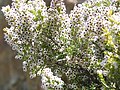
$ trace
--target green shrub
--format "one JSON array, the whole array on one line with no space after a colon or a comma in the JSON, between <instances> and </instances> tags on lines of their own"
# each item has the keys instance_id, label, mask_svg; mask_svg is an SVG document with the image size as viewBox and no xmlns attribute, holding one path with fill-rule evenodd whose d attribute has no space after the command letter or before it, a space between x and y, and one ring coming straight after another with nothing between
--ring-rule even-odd
<instances>
[{"instance_id":1,"label":"green shrub","mask_svg":"<svg viewBox=\"0 0 120 90\"><path fill-rule=\"evenodd\" d=\"M43 88L51 90L100 90L98 89L105 90L119 90L120 88L120 29L120 0L87 0L83 3L74 6L74 8L69 15L68 13L67 15L65 6L62 0L52 0L50 7L47 7L43 0L13 0L11 8L10 6L3 7L2 10L8 23L9 27L4 28L4 36L5 40L12 48L12 49L17 51L15 58L23 61L23 70L29 72L30 78L34 78L37 76L41 76L42 86Z\"/></svg>"}]
</instances>

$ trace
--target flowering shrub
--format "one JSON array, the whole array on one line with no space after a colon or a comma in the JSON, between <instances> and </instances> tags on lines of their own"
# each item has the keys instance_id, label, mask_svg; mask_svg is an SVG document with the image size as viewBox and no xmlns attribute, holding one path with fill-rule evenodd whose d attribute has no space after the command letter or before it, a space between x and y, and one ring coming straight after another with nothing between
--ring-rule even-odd
<instances>
[{"instance_id":1,"label":"flowering shrub","mask_svg":"<svg viewBox=\"0 0 120 90\"><path fill-rule=\"evenodd\" d=\"M87 0L83 3L74 6L74 8L69 15L68 13L67 15L65 6L62 0L52 0L50 7L47 7L43 0L13 0L11 8L10 6L3 7L2 10L8 23L9 27L4 28L4 36L5 40L12 48L12 49L17 51L15 58L23 61L23 70L29 72L31 79L37 76L41 76L42 86L44 89L55 90L82 90L80 89L96 90L100 89L104 90L108 89L109 90L113 90L120 89L120 84L119 86L120 80L120 0Z\"/></svg>"}]
</instances>

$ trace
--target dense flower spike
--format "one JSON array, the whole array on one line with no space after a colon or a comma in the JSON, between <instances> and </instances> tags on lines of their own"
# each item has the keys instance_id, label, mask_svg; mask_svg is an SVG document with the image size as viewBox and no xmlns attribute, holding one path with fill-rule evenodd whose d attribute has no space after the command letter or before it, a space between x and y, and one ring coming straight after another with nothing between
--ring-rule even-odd
<instances>
[{"instance_id":1,"label":"dense flower spike","mask_svg":"<svg viewBox=\"0 0 120 90\"><path fill-rule=\"evenodd\" d=\"M12 0L12 6L7 6L2 8L2 10L8 23L9 27L4 28L4 36L5 40L12 48L12 49L17 51L15 58L23 61L23 71L28 71L30 75L30 78L34 78L37 76L42 76L42 88L46 89L55 90L75 90L88 89L92 90L105 89L120 89L119 81L120 75L120 68L119 70L120 64L120 0L87 0L83 3L74 6L74 8L69 15L66 13L66 9L63 0L52 0L50 7L47 7L43 0Z\"/></svg>"}]
</instances>

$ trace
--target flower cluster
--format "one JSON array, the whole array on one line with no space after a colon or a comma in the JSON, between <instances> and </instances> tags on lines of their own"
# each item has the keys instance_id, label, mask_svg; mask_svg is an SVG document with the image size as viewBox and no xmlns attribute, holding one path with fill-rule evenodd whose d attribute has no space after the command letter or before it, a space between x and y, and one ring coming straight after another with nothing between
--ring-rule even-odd
<instances>
[{"instance_id":1,"label":"flower cluster","mask_svg":"<svg viewBox=\"0 0 120 90\"><path fill-rule=\"evenodd\" d=\"M50 68L46 68L42 70L41 71L41 72L39 71L38 73L41 73L42 72L42 75L41 74L42 78L42 87L47 89L47 87L52 88L50 89L54 88L56 90L62 90L63 89L62 85L63 87L64 83L61 79L62 78L58 78L58 77L53 75L53 73Z\"/></svg>"},{"instance_id":2,"label":"flower cluster","mask_svg":"<svg viewBox=\"0 0 120 90\"><path fill-rule=\"evenodd\" d=\"M96 90L101 88L106 89L120 89L119 81L118 80L120 77L120 68L119 70L120 64L120 6L120 0L87 0L81 4L75 5L73 10L67 15L66 10L63 0L52 0L50 7L47 7L43 0L13 0L11 8L10 6L3 7L2 10L4 14L9 26L4 29L5 33L4 36L5 40L12 48L12 49L17 51L15 58L23 61L23 71L29 71L30 77L31 78L38 76L42 76L42 87L46 89L61 90L66 90L73 89L71 90L90 89L96 89Z\"/></svg>"}]
</instances>

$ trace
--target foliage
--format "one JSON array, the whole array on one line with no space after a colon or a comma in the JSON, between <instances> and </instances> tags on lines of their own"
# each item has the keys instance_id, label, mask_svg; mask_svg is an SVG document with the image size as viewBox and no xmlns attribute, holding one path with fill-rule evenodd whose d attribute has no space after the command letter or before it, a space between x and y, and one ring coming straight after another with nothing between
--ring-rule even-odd
<instances>
[{"instance_id":1,"label":"foliage","mask_svg":"<svg viewBox=\"0 0 120 90\"><path fill-rule=\"evenodd\" d=\"M120 89L120 84L119 86L120 80L120 0L86 0L84 3L76 5L69 15L68 13L67 15L65 6L62 0L52 0L50 7L47 7L43 0L13 0L11 8L10 6L3 7L2 10L8 23L9 27L4 28L4 36L5 40L12 48L12 49L17 51L15 58L23 61L23 70L29 72L31 79L37 76L41 76L42 80L42 87L46 89L53 90L82 90L80 89L96 90L100 89L107 90L116 90Z\"/></svg>"}]
</instances>

